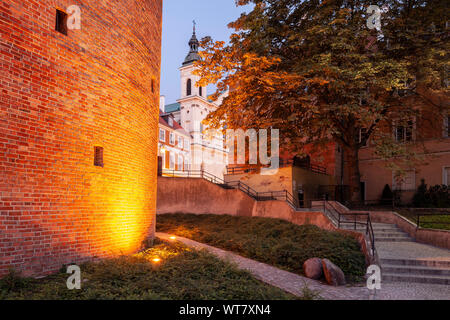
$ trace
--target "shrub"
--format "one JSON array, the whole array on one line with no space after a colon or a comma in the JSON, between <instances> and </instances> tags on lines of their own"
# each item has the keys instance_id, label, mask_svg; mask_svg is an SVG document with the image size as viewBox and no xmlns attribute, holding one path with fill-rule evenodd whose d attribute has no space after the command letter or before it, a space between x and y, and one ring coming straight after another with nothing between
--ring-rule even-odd
<instances>
[{"instance_id":1,"label":"shrub","mask_svg":"<svg viewBox=\"0 0 450 320\"><path fill-rule=\"evenodd\" d=\"M427 206L427 203L429 203L429 199L427 199L427 186L424 179L423 180L422 178L421 183L417 190L413 198L413 204L415 207L419 207L423 208Z\"/></svg>"},{"instance_id":2,"label":"shrub","mask_svg":"<svg viewBox=\"0 0 450 320\"><path fill-rule=\"evenodd\" d=\"M340 267L348 277L365 275L365 258L358 242L349 236L334 232L323 230L313 225L305 225L299 226L283 220L257 217L238 217L226 215L206 215L170 214L158 216L157 231L185 237L217 247L234 252L243 256L287 270L295 273L302 274L304 261L312 257L327 258Z\"/></svg>"},{"instance_id":3,"label":"shrub","mask_svg":"<svg viewBox=\"0 0 450 320\"><path fill-rule=\"evenodd\" d=\"M391 204L393 199L394 195L389 185L387 184L386 184L383 190L381 200L383 205L384 204Z\"/></svg>"},{"instance_id":4,"label":"shrub","mask_svg":"<svg viewBox=\"0 0 450 320\"><path fill-rule=\"evenodd\" d=\"M423 178L420 186L419 186L417 191L414 196L413 203L415 207L428 208L446 208L450 207L450 190L448 186L444 185L438 185L427 188L427 186Z\"/></svg>"}]
</instances>

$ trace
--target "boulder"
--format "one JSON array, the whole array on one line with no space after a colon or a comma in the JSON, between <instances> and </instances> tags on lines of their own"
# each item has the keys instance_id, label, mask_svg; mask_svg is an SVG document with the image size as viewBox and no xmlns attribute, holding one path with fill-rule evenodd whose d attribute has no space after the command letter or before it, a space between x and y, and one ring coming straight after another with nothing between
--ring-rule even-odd
<instances>
[{"instance_id":1,"label":"boulder","mask_svg":"<svg viewBox=\"0 0 450 320\"><path fill-rule=\"evenodd\" d=\"M323 274L322 265L322 260L318 258L311 258L307 260L306 260L303 265L303 269L304 273L308 278L317 280L321 278Z\"/></svg>"},{"instance_id":2,"label":"boulder","mask_svg":"<svg viewBox=\"0 0 450 320\"><path fill-rule=\"evenodd\" d=\"M345 276L342 270L337 266L327 259L323 259L322 262L323 272L326 280L328 284L335 286L339 286L344 285L346 284L345 277Z\"/></svg>"}]
</instances>

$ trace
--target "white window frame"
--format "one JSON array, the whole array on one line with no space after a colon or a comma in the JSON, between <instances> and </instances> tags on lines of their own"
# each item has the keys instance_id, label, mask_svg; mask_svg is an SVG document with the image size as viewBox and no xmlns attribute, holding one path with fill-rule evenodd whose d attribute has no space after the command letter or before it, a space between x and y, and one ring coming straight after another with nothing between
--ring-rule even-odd
<instances>
[{"instance_id":1,"label":"white window frame","mask_svg":"<svg viewBox=\"0 0 450 320\"><path fill-rule=\"evenodd\" d=\"M190 148L190 144L188 139L184 139L184 146L185 150L188 150L189 152Z\"/></svg>"},{"instance_id":2,"label":"white window frame","mask_svg":"<svg viewBox=\"0 0 450 320\"><path fill-rule=\"evenodd\" d=\"M443 185L445 185L450 186L450 181L448 181L447 176L448 178L447 170L449 170L450 172L450 165L448 166L444 166L442 172L442 181Z\"/></svg>"},{"instance_id":3,"label":"white window frame","mask_svg":"<svg viewBox=\"0 0 450 320\"><path fill-rule=\"evenodd\" d=\"M172 131L169 136L169 142L171 145L175 145L175 135Z\"/></svg>"},{"instance_id":4,"label":"white window frame","mask_svg":"<svg viewBox=\"0 0 450 320\"><path fill-rule=\"evenodd\" d=\"M166 156L165 152L166 154L165 150L164 152L161 152L162 164L162 169L166 169L165 164Z\"/></svg>"},{"instance_id":5,"label":"white window frame","mask_svg":"<svg viewBox=\"0 0 450 320\"><path fill-rule=\"evenodd\" d=\"M406 170L406 174L405 176L409 173L413 173L413 175L412 188L406 188L406 185L403 181L400 186L400 188L397 184L396 177L394 171L392 174L392 190L397 191L414 191L416 188L416 170L414 169L410 169L412 170Z\"/></svg>"},{"instance_id":6,"label":"white window frame","mask_svg":"<svg viewBox=\"0 0 450 320\"><path fill-rule=\"evenodd\" d=\"M169 166L170 170L174 170L175 168L175 154L171 152L169 154Z\"/></svg>"},{"instance_id":7,"label":"white window frame","mask_svg":"<svg viewBox=\"0 0 450 320\"><path fill-rule=\"evenodd\" d=\"M183 159L182 155L178 155L177 160L178 160L177 163L180 171L183 171Z\"/></svg>"},{"instance_id":8,"label":"white window frame","mask_svg":"<svg viewBox=\"0 0 450 320\"><path fill-rule=\"evenodd\" d=\"M173 125L173 118L171 117L168 118L168 123L170 127L173 127L174 123Z\"/></svg>"},{"instance_id":9,"label":"white window frame","mask_svg":"<svg viewBox=\"0 0 450 320\"><path fill-rule=\"evenodd\" d=\"M407 130L408 128L407 126L403 124L399 125L397 120L394 124L394 129L393 127L394 133L393 131L395 141L398 143L406 143L413 142L415 141L416 123L415 119L410 119L412 120L407 120L412 122L411 131L411 140L407 140L406 137ZM399 126L403 127L403 139L401 140L400 141L397 135L397 129Z\"/></svg>"},{"instance_id":10,"label":"white window frame","mask_svg":"<svg viewBox=\"0 0 450 320\"><path fill-rule=\"evenodd\" d=\"M362 141L362 134L363 136L362 130L365 129L367 132L367 129L366 128L360 128L359 131L359 136L358 143L361 143ZM361 147L368 147L369 145L369 139L367 139L366 143Z\"/></svg>"},{"instance_id":11,"label":"white window frame","mask_svg":"<svg viewBox=\"0 0 450 320\"><path fill-rule=\"evenodd\" d=\"M166 137L165 133L167 132L165 130L160 128L159 135L159 139L161 142L165 142Z\"/></svg>"},{"instance_id":12,"label":"white window frame","mask_svg":"<svg viewBox=\"0 0 450 320\"><path fill-rule=\"evenodd\" d=\"M183 138L182 136L178 136L178 147L181 149L183 149Z\"/></svg>"}]
</instances>

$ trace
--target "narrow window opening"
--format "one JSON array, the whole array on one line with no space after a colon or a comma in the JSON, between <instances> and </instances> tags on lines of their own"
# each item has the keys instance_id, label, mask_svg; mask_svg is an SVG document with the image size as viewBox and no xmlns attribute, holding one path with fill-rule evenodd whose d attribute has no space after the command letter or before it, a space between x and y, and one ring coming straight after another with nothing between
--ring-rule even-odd
<instances>
[{"instance_id":1,"label":"narrow window opening","mask_svg":"<svg viewBox=\"0 0 450 320\"><path fill-rule=\"evenodd\" d=\"M203 96L203 88L201 87L199 87L199 95L202 96Z\"/></svg>"},{"instance_id":2,"label":"narrow window opening","mask_svg":"<svg viewBox=\"0 0 450 320\"><path fill-rule=\"evenodd\" d=\"M192 94L192 83L191 79L188 79L187 82L186 95L189 96Z\"/></svg>"},{"instance_id":3,"label":"narrow window opening","mask_svg":"<svg viewBox=\"0 0 450 320\"><path fill-rule=\"evenodd\" d=\"M103 147L99 147L98 146L94 147L94 165L100 167L104 167L103 156Z\"/></svg>"},{"instance_id":4,"label":"narrow window opening","mask_svg":"<svg viewBox=\"0 0 450 320\"><path fill-rule=\"evenodd\" d=\"M57 9L56 10L56 23L55 30L65 35L67 35L67 19L68 15L64 11Z\"/></svg>"}]
</instances>

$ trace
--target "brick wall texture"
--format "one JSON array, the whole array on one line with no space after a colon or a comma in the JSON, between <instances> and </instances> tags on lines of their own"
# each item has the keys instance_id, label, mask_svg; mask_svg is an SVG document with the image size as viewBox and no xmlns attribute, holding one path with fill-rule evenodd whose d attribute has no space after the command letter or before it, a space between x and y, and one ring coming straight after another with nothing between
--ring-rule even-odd
<instances>
[{"instance_id":1,"label":"brick wall texture","mask_svg":"<svg viewBox=\"0 0 450 320\"><path fill-rule=\"evenodd\" d=\"M156 192L159 88L161 45L162 0L0 0L0 276L5 275L11 267L27 275L44 275L57 270L63 265L138 251L144 240L153 236L156 205ZM67 36L55 31L56 7L65 10L71 5L78 5L81 10L81 30L69 30ZM103 167L94 166L94 149L97 145L104 148Z\"/></svg>"}]
</instances>

